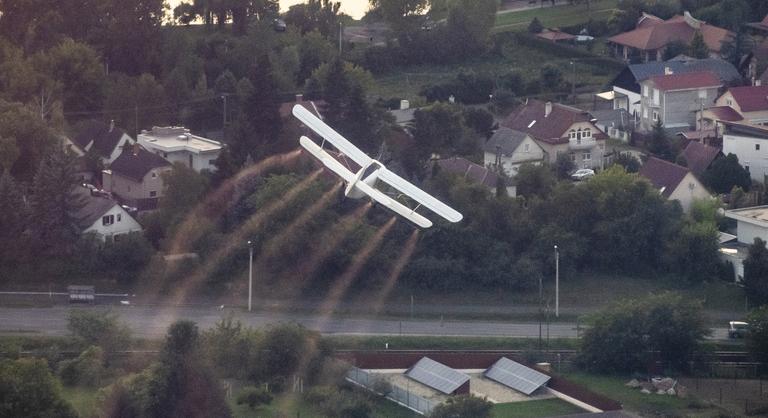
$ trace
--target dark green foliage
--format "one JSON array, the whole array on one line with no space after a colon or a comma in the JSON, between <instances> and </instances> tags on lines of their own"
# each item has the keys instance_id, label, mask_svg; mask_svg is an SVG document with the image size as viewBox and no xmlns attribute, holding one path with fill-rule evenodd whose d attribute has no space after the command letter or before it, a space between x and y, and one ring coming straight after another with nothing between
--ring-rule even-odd
<instances>
[{"instance_id":1,"label":"dark green foliage","mask_svg":"<svg viewBox=\"0 0 768 418\"><path fill-rule=\"evenodd\" d=\"M435 407L430 415L431 418L486 418L491 417L491 411L493 404L486 399L472 395L450 396L446 402Z\"/></svg>"},{"instance_id":2,"label":"dark green foliage","mask_svg":"<svg viewBox=\"0 0 768 418\"><path fill-rule=\"evenodd\" d=\"M539 21L537 17L534 17L530 24L529 24L527 29L529 33L534 33L532 34L541 33L544 29L544 28L540 21Z\"/></svg>"},{"instance_id":3,"label":"dark green foliage","mask_svg":"<svg viewBox=\"0 0 768 418\"><path fill-rule=\"evenodd\" d=\"M486 103L490 99L490 95L494 88L494 82L492 78L488 76L471 72L461 72L457 75L455 80L447 83L427 86L423 88L420 94L426 97L427 101L448 101L452 95L456 101L466 104L471 104Z\"/></svg>"},{"instance_id":4,"label":"dark green foliage","mask_svg":"<svg viewBox=\"0 0 768 418\"><path fill-rule=\"evenodd\" d=\"M68 329L75 337L82 340L85 344L100 347L110 357L113 351L123 350L131 340L130 331L127 326L120 322L117 314L107 311L75 310L70 310L68 317Z\"/></svg>"},{"instance_id":5,"label":"dark green foliage","mask_svg":"<svg viewBox=\"0 0 768 418\"><path fill-rule=\"evenodd\" d=\"M31 223L30 228L33 234L37 248L44 253L55 256L66 256L74 252L74 245L77 241L80 234L79 220L76 216L78 210L82 208L83 203L75 192L77 185L77 178L75 174L75 157L69 153L57 148L42 161L34 178L33 185L33 194L31 202L31 215L35 222Z\"/></svg>"},{"instance_id":6,"label":"dark green foliage","mask_svg":"<svg viewBox=\"0 0 768 418\"><path fill-rule=\"evenodd\" d=\"M688 53L691 57L699 59L708 58L710 53L709 49L704 41L703 36L700 31L697 31L694 36L688 49Z\"/></svg>"},{"instance_id":7,"label":"dark green foliage","mask_svg":"<svg viewBox=\"0 0 768 418\"><path fill-rule=\"evenodd\" d=\"M329 0L310 0L305 4L298 4L291 6L285 14L284 19L287 24L295 26L299 28L302 34L316 30L324 37L335 37L338 30L338 18L340 3Z\"/></svg>"},{"instance_id":8,"label":"dark green foliage","mask_svg":"<svg viewBox=\"0 0 768 418\"><path fill-rule=\"evenodd\" d=\"M751 185L751 180L750 173L740 165L738 158L735 154L729 154L725 157L715 159L702 175L702 179L704 183L713 193L724 194L730 193L734 187L738 187L744 190L749 190Z\"/></svg>"},{"instance_id":9,"label":"dark green foliage","mask_svg":"<svg viewBox=\"0 0 768 418\"><path fill-rule=\"evenodd\" d=\"M714 223L706 222L700 223L690 222L682 227L676 239L670 243L669 255L671 268L680 276L691 282L697 283L712 278L718 277L718 259L712 256L717 253L719 249L717 228Z\"/></svg>"},{"instance_id":10,"label":"dark green foliage","mask_svg":"<svg viewBox=\"0 0 768 418\"><path fill-rule=\"evenodd\" d=\"M659 158L672 162L674 162L675 154L674 148L670 138L667 135L660 119L654 124L650 142L648 145L648 151Z\"/></svg>"},{"instance_id":11,"label":"dark green foliage","mask_svg":"<svg viewBox=\"0 0 768 418\"><path fill-rule=\"evenodd\" d=\"M764 304L768 304L768 249L766 249L766 242L756 237L754 243L749 246L748 255L743 263L744 269L744 283L745 291L752 306L759 306Z\"/></svg>"},{"instance_id":12,"label":"dark green foliage","mask_svg":"<svg viewBox=\"0 0 768 418\"><path fill-rule=\"evenodd\" d=\"M98 387L101 383L104 376L105 357L103 349L97 346L90 346L85 350L75 359L62 361L59 365L59 373L63 383L70 386L79 385L93 387Z\"/></svg>"},{"instance_id":13,"label":"dark green foliage","mask_svg":"<svg viewBox=\"0 0 768 418\"><path fill-rule=\"evenodd\" d=\"M446 24L446 32L450 47L450 53L463 58L479 55L486 50L491 29L493 25L498 7L498 0L459 0L451 3Z\"/></svg>"},{"instance_id":14,"label":"dark green foliage","mask_svg":"<svg viewBox=\"0 0 768 418\"><path fill-rule=\"evenodd\" d=\"M740 27L735 30L735 35L729 38L727 41L723 42L720 53L723 58L733 64L738 68L741 65L741 61L743 57L751 52L755 46L755 40L745 31L743 27Z\"/></svg>"},{"instance_id":15,"label":"dark green foliage","mask_svg":"<svg viewBox=\"0 0 768 418\"><path fill-rule=\"evenodd\" d=\"M576 167L570 155L564 153L558 155L555 164L555 168L558 179L568 179L570 175L575 169Z\"/></svg>"},{"instance_id":16,"label":"dark green foliage","mask_svg":"<svg viewBox=\"0 0 768 418\"><path fill-rule=\"evenodd\" d=\"M525 91L525 81L520 73L516 71L511 71L501 76L500 81L501 87L510 91L518 95L522 95Z\"/></svg>"},{"instance_id":17,"label":"dark green foliage","mask_svg":"<svg viewBox=\"0 0 768 418\"><path fill-rule=\"evenodd\" d=\"M149 263L154 251L150 242L140 233L121 234L116 241L113 237L107 237L105 242L98 251L98 258L101 265L99 271L109 273L122 283L130 284L136 281Z\"/></svg>"},{"instance_id":18,"label":"dark green foliage","mask_svg":"<svg viewBox=\"0 0 768 418\"><path fill-rule=\"evenodd\" d=\"M547 197L556 184L556 180L548 166L529 164L524 164L520 166L518 174L514 179L517 187L517 194L529 198L536 196L543 198Z\"/></svg>"},{"instance_id":19,"label":"dark green foliage","mask_svg":"<svg viewBox=\"0 0 768 418\"><path fill-rule=\"evenodd\" d=\"M761 307L750 312L747 318L749 326L749 330L746 341L747 347L752 355L759 361L768 361L768 304Z\"/></svg>"},{"instance_id":20,"label":"dark green foliage","mask_svg":"<svg viewBox=\"0 0 768 418\"><path fill-rule=\"evenodd\" d=\"M550 64L546 64L541 67L540 72L541 81L545 90L554 91L558 91L563 83L563 76L561 70L557 67Z\"/></svg>"},{"instance_id":21,"label":"dark green foliage","mask_svg":"<svg viewBox=\"0 0 768 418\"><path fill-rule=\"evenodd\" d=\"M52 418L76 418L77 414L62 396L59 384L51 374L44 360L36 359L21 359L16 361L6 360L0 360L0 416L5 417Z\"/></svg>"},{"instance_id":22,"label":"dark green foliage","mask_svg":"<svg viewBox=\"0 0 768 418\"><path fill-rule=\"evenodd\" d=\"M683 42L679 41L673 41L668 43L664 50L663 57L662 57L664 61L669 60L676 57L680 55L687 55L689 52L689 46Z\"/></svg>"},{"instance_id":23,"label":"dark green foliage","mask_svg":"<svg viewBox=\"0 0 768 418\"><path fill-rule=\"evenodd\" d=\"M340 390L334 387L326 386L316 386L309 390L305 396L305 401L311 405L315 405L320 412L326 416L330 417L351 418L366 418L370 417L372 410L370 402L362 395L349 390Z\"/></svg>"},{"instance_id":24,"label":"dark green foliage","mask_svg":"<svg viewBox=\"0 0 768 418\"><path fill-rule=\"evenodd\" d=\"M463 114L466 126L470 128L483 137L488 138L492 135L494 124L494 118L492 114L481 108L472 107L464 109Z\"/></svg>"},{"instance_id":25,"label":"dark green foliage","mask_svg":"<svg viewBox=\"0 0 768 418\"><path fill-rule=\"evenodd\" d=\"M273 398L271 394L263 388L260 388L249 386L242 389L238 395L236 401L238 405L246 404L253 409L261 405L268 404L272 401Z\"/></svg>"},{"instance_id":26,"label":"dark green foliage","mask_svg":"<svg viewBox=\"0 0 768 418\"><path fill-rule=\"evenodd\" d=\"M23 199L20 187L9 173L6 171L0 174L0 265L6 268L11 268L16 266L18 262L24 259L24 250L30 250L25 246L26 240L22 234L27 226L27 218L28 208Z\"/></svg>"},{"instance_id":27,"label":"dark green foliage","mask_svg":"<svg viewBox=\"0 0 768 418\"><path fill-rule=\"evenodd\" d=\"M619 152L614 159L613 163L622 167L623 167L626 172L630 173L634 173L638 172L641 165L639 160L634 156L630 153Z\"/></svg>"},{"instance_id":28,"label":"dark green foliage","mask_svg":"<svg viewBox=\"0 0 768 418\"><path fill-rule=\"evenodd\" d=\"M53 151L58 141L54 133L38 115L28 108L24 107L21 103L10 103L0 99L0 138L9 143L15 151L11 151L6 155L6 146L3 150L3 164L10 165L10 172L18 181L31 181L43 159ZM10 158L8 162L4 160L12 154L16 154L16 158Z\"/></svg>"},{"instance_id":29,"label":"dark green foliage","mask_svg":"<svg viewBox=\"0 0 768 418\"><path fill-rule=\"evenodd\" d=\"M583 335L579 361L586 369L604 372L617 373L644 371L647 363L655 356L667 366L678 369L684 369L703 339L709 332L701 314L701 304L680 295L668 293L641 298L620 301L590 317L590 326Z\"/></svg>"}]
</instances>

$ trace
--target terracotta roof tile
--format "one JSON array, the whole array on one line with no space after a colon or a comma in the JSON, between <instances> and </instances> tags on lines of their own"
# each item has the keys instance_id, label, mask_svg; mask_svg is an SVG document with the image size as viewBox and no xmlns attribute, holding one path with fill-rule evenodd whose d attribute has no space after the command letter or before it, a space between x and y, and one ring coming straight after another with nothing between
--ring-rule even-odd
<instances>
[{"instance_id":1,"label":"terracotta roof tile","mask_svg":"<svg viewBox=\"0 0 768 418\"><path fill-rule=\"evenodd\" d=\"M536 140L552 144L567 143L567 129L575 123L591 121L592 117L588 112L568 106L552 103L551 113L545 117L546 103L536 100L530 100L527 105L523 105L505 119L500 125L514 130L527 133ZM593 124L594 131L593 136L597 139L605 139L605 135Z\"/></svg>"},{"instance_id":2,"label":"terracotta roof tile","mask_svg":"<svg viewBox=\"0 0 768 418\"><path fill-rule=\"evenodd\" d=\"M659 75L651 77L650 81L654 83L656 87L662 90L667 91L713 87L718 87L722 86L722 82L711 72L700 72L680 74Z\"/></svg>"},{"instance_id":3,"label":"terracotta roof tile","mask_svg":"<svg viewBox=\"0 0 768 418\"><path fill-rule=\"evenodd\" d=\"M741 109L742 112L763 111L768 109L768 85L764 86L749 86L733 87L728 90L733 95L734 99Z\"/></svg>"},{"instance_id":4,"label":"terracotta roof tile","mask_svg":"<svg viewBox=\"0 0 768 418\"><path fill-rule=\"evenodd\" d=\"M667 198L670 196L684 178L690 171L686 168L670 162L653 157L650 157L643 165L639 171L639 175L649 180L655 188L660 189L663 196Z\"/></svg>"},{"instance_id":5,"label":"terracotta roof tile","mask_svg":"<svg viewBox=\"0 0 768 418\"><path fill-rule=\"evenodd\" d=\"M443 159L432 162L437 164L441 169L451 173L459 175L473 182L478 183L490 188L495 188L498 181L498 175L487 168L461 157L452 157L454 158Z\"/></svg>"},{"instance_id":6,"label":"terracotta roof tile","mask_svg":"<svg viewBox=\"0 0 768 418\"><path fill-rule=\"evenodd\" d=\"M692 140L683 151L682 154L686 161L689 169L696 174L700 174L704 172L721 152L719 148L709 146Z\"/></svg>"},{"instance_id":7,"label":"terracotta roof tile","mask_svg":"<svg viewBox=\"0 0 768 418\"><path fill-rule=\"evenodd\" d=\"M576 38L576 36L557 30L546 30L542 32L535 35L536 37L554 42L563 41L567 41L572 40Z\"/></svg>"},{"instance_id":8,"label":"terracotta roof tile","mask_svg":"<svg viewBox=\"0 0 768 418\"><path fill-rule=\"evenodd\" d=\"M641 25L637 29L616 35L607 40L611 42L642 50L655 50L663 47L674 40L689 44L694 36L696 29L685 21L685 16L676 16L666 21L650 25ZM729 31L702 22L699 29L708 48L715 53L720 51L722 42L732 35Z\"/></svg>"},{"instance_id":9,"label":"terracotta roof tile","mask_svg":"<svg viewBox=\"0 0 768 418\"><path fill-rule=\"evenodd\" d=\"M729 106L718 106L705 109L712 113L718 120L725 121L738 121L743 120L743 117L735 110Z\"/></svg>"}]
</instances>

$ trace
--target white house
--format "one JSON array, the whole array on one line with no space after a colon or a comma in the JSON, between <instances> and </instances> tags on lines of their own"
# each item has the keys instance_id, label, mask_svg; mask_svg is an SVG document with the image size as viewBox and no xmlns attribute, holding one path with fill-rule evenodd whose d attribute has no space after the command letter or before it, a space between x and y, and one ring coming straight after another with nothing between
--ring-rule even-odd
<instances>
[{"instance_id":1,"label":"white house","mask_svg":"<svg viewBox=\"0 0 768 418\"><path fill-rule=\"evenodd\" d=\"M83 234L89 233L93 233L103 241L108 237L113 237L134 232L141 232L143 227L124 209L114 200L107 196L93 193L88 188L82 187L78 187L75 191L81 199L82 206L75 215L81 230Z\"/></svg>"},{"instance_id":2,"label":"white house","mask_svg":"<svg viewBox=\"0 0 768 418\"><path fill-rule=\"evenodd\" d=\"M172 163L180 162L197 171L205 170L216 171L215 162L223 148L220 142L192 134L189 129L181 127L153 127L151 131L144 130L137 137L139 143L149 151L159 155Z\"/></svg>"},{"instance_id":3,"label":"white house","mask_svg":"<svg viewBox=\"0 0 768 418\"><path fill-rule=\"evenodd\" d=\"M486 143L484 147L484 163L485 167L501 168L507 176L514 177L522 164L531 163L538 165L544 161L545 155L543 148L526 133L504 127L500 127Z\"/></svg>"},{"instance_id":4,"label":"white house","mask_svg":"<svg viewBox=\"0 0 768 418\"><path fill-rule=\"evenodd\" d=\"M689 212L691 205L694 200L705 199L712 199L711 194L689 169L670 162L653 157L650 157L641 168L638 174L647 179L653 184L666 199L678 201L685 212Z\"/></svg>"},{"instance_id":5,"label":"white house","mask_svg":"<svg viewBox=\"0 0 768 418\"><path fill-rule=\"evenodd\" d=\"M736 220L737 224L737 234L735 238L735 243L727 243L721 238L720 258L730 262L733 264L736 281L739 282L743 280L743 262L746 258L748 253L748 246L754 243L755 238L759 238L764 241L768 242L768 206L759 206L730 210L725 211L725 217ZM721 236L726 235L721 233Z\"/></svg>"},{"instance_id":6,"label":"white house","mask_svg":"<svg viewBox=\"0 0 768 418\"><path fill-rule=\"evenodd\" d=\"M752 179L763 183L768 175L768 127L741 122L729 122L721 121L721 125L724 127L723 140L723 154L727 155L732 153L737 156L741 165L749 171Z\"/></svg>"}]
</instances>

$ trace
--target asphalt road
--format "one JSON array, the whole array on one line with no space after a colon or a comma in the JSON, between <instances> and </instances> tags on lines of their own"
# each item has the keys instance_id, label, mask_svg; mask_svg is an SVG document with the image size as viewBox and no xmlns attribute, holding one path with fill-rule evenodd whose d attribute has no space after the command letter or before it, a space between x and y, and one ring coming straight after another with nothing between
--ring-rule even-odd
<instances>
[{"instance_id":1,"label":"asphalt road","mask_svg":"<svg viewBox=\"0 0 768 418\"><path fill-rule=\"evenodd\" d=\"M499 321L418 320L361 319L338 317L323 319L313 315L257 312L249 313L238 309L234 310L202 307L114 306L109 309L131 328L136 336L150 338L162 337L171 323L179 319L193 320L202 329L210 328L219 320L231 313L245 325L257 328L280 322L296 322L310 329L319 331L324 334L464 336L524 337L531 338L539 336L539 323L515 323ZM66 305L41 308L0 308L0 333L29 333L55 336L68 335L67 324L67 314L71 307ZM549 338L573 338L577 336L576 324L558 323L549 325ZM713 329L713 339L725 339L728 333L725 328ZM107 311L103 306L77 308L98 311ZM547 330L545 324L542 328L545 337Z\"/></svg>"}]
</instances>

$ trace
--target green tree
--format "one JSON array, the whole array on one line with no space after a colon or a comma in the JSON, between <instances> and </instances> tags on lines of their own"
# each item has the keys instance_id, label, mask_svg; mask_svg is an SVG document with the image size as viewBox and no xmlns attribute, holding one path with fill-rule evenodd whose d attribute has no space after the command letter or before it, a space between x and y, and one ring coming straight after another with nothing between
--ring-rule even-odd
<instances>
[{"instance_id":1,"label":"green tree","mask_svg":"<svg viewBox=\"0 0 768 418\"><path fill-rule=\"evenodd\" d=\"M9 169L15 179L26 182L32 180L43 159L55 149L58 140L52 129L47 126L46 122L42 120L39 113L35 113L31 108L19 103L11 103L0 99L0 138L4 138L4 141L13 141L3 147L11 152L0 159L5 163L13 159L13 164ZM17 158L12 158L15 153ZM18 151L13 151L14 147Z\"/></svg>"},{"instance_id":2,"label":"green tree","mask_svg":"<svg viewBox=\"0 0 768 418\"><path fill-rule=\"evenodd\" d=\"M676 41L669 42L664 49L663 56L663 60L666 61L674 58L680 55L687 55L689 51L689 46L683 42L678 40L674 40Z\"/></svg>"},{"instance_id":3,"label":"green tree","mask_svg":"<svg viewBox=\"0 0 768 418\"><path fill-rule=\"evenodd\" d=\"M543 24L539 21L538 17L534 17L533 19L528 26L528 29L527 29L529 33L535 33L533 34L541 33L544 29Z\"/></svg>"},{"instance_id":4,"label":"green tree","mask_svg":"<svg viewBox=\"0 0 768 418\"><path fill-rule=\"evenodd\" d=\"M613 159L613 164L618 165L624 168L626 172L631 173L635 173L639 171L641 165L639 160L629 152L621 152Z\"/></svg>"},{"instance_id":5,"label":"green tree","mask_svg":"<svg viewBox=\"0 0 768 418\"><path fill-rule=\"evenodd\" d=\"M744 271L744 283L745 293L748 295L749 301L753 306L759 306L764 304L768 304L768 249L766 249L766 242L759 238L755 238L754 242L749 246L747 258L743 261Z\"/></svg>"},{"instance_id":6,"label":"green tree","mask_svg":"<svg viewBox=\"0 0 768 418\"><path fill-rule=\"evenodd\" d=\"M40 359L20 359L15 361L7 360L0 360L0 417L18 417L41 418L55 417L60 418L76 418L77 414L62 396L60 386L51 374L45 361Z\"/></svg>"},{"instance_id":7,"label":"green tree","mask_svg":"<svg viewBox=\"0 0 768 418\"><path fill-rule=\"evenodd\" d=\"M44 76L48 77L57 83L57 87L61 89L62 100L65 111L70 112L96 111L101 109L104 93L105 80L103 68L100 58L95 50L87 44L79 43L71 39L64 39L61 43L45 52L37 55L35 65Z\"/></svg>"},{"instance_id":8,"label":"green tree","mask_svg":"<svg viewBox=\"0 0 768 418\"><path fill-rule=\"evenodd\" d=\"M688 53L691 57L701 59L709 57L710 52L708 47L704 41L701 31L696 31L688 49Z\"/></svg>"},{"instance_id":9,"label":"green tree","mask_svg":"<svg viewBox=\"0 0 768 418\"><path fill-rule=\"evenodd\" d=\"M735 154L729 153L726 157L715 159L702 175L702 179L705 185L712 191L719 194L726 194L731 192L735 186L747 191L751 188L751 177L749 171L740 165L738 158Z\"/></svg>"},{"instance_id":10,"label":"green tree","mask_svg":"<svg viewBox=\"0 0 768 418\"><path fill-rule=\"evenodd\" d=\"M63 256L71 253L80 235L79 219L75 216L83 204L79 195L75 193L77 181L74 156L59 148L55 148L53 152L47 156L40 165L33 181L33 195L31 201L31 216L35 221L30 225L36 244L43 252L56 256Z\"/></svg>"},{"instance_id":11,"label":"green tree","mask_svg":"<svg viewBox=\"0 0 768 418\"><path fill-rule=\"evenodd\" d=\"M499 4L498 0L457 0L450 3L445 33L447 43L450 47L449 55L453 54L454 57L469 57L479 55L486 50L490 35L490 31L494 23Z\"/></svg>"},{"instance_id":12,"label":"green tree","mask_svg":"<svg viewBox=\"0 0 768 418\"><path fill-rule=\"evenodd\" d=\"M274 399L271 394L265 389L263 387L259 388L252 386L247 386L241 390L237 397L236 401L238 405L247 404L252 410L261 405L268 404Z\"/></svg>"},{"instance_id":13,"label":"green tree","mask_svg":"<svg viewBox=\"0 0 768 418\"><path fill-rule=\"evenodd\" d=\"M708 222L686 222L675 239L670 242L669 249L669 262L673 270L690 282L699 282L715 278L719 275L718 258L719 243L716 224Z\"/></svg>"},{"instance_id":14,"label":"green tree","mask_svg":"<svg viewBox=\"0 0 768 418\"><path fill-rule=\"evenodd\" d=\"M166 189L163 197L160 202L160 210L168 219L171 223L185 214L199 203L209 189L209 181L207 177L202 174L198 173L184 164L178 162L173 165L172 170L163 174L163 181Z\"/></svg>"},{"instance_id":15,"label":"green tree","mask_svg":"<svg viewBox=\"0 0 768 418\"><path fill-rule=\"evenodd\" d=\"M676 294L665 293L644 298L620 301L594 315L590 319L591 326L585 332L581 342L579 360L587 369L605 372L624 372L643 371L653 352L657 352L658 359L675 368L681 369L692 356L705 336L709 333L701 314L701 304Z\"/></svg>"},{"instance_id":16,"label":"green tree","mask_svg":"<svg viewBox=\"0 0 768 418\"><path fill-rule=\"evenodd\" d=\"M465 147L462 145L473 137L467 131L460 107L446 103L437 103L428 107L417 110L414 114L414 119L411 123L410 129L415 141L415 152L413 156L418 161L417 166L421 166L433 154L439 154L450 155L455 154Z\"/></svg>"},{"instance_id":17,"label":"green tree","mask_svg":"<svg viewBox=\"0 0 768 418\"><path fill-rule=\"evenodd\" d=\"M743 26L739 26L735 31L735 35L729 38L722 43L720 54L727 61L738 67L740 65L742 58L753 50L755 46L755 41L745 30Z\"/></svg>"},{"instance_id":18,"label":"green tree","mask_svg":"<svg viewBox=\"0 0 768 418\"><path fill-rule=\"evenodd\" d=\"M561 85L563 84L563 80L562 71L557 67L550 64L546 64L541 67L540 71L540 75L542 83L545 89L552 91L556 91L560 89Z\"/></svg>"},{"instance_id":19,"label":"green tree","mask_svg":"<svg viewBox=\"0 0 768 418\"><path fill-rule=\"evenodd\" d=\"M649 152L662 159L669 161L674 162L675 153L671 142L664 129L661 119L658 119L653 127L651 138L648 147Z\"/></svg>"},{"instance_id":20,"label":"green tree","mask_svg":"<svg viewBox=\"0 0 768 418\"><path fill-rule=\"evenodd\" d=\"M81 340L86 344L101 347L109 357L115 351L124 350L131 340L131 333L127 326L121 323L116 313L108 311L71 310L68 315L68 323L67 327L73 336Z\"/></svg>"},{"instance_id":21,"label":"green tree","mask_svg":"<svg viewBox=\"0 0 768 418\"><path fill-rule=\"evenodd\" d=\"M97 346L90 346L85 350L75 359L62 361L59 365L59 374L64 384L72 386L79 385L93 387L98 387L105 376L105 355L103 349Z\"/></svg>"},{"instance_id":22,"label":"green tree","mask_svg":"<svg viewBox=\"0 0 768 418\"><path fill-rule=\"evenodd\" d=\"M558 179L568 179L570 175L574 170L576 166L571 157L568 153L562 153L558 155L555 164L555 169Z\"/></svg>"},{"instance_id":23,"label":"green tree","mask_svg":"<svg viewBox=\"0 0 768 418\"><path fill-rule=\"evenodd\" d=\"M545 198L550 194L556 183L556 180L551 171L548 167L542 165L524 164L520 166L518 173L514 178L517 188L517 194L530 198L534 196Z\"/></svg>"},{"instance_id":24,"label":"green tree","mask_svg":"<svg viewBox=\"0 0 768 418\"><path fill-rule=\"evenodd\" d=\"M751 354L759 361L768 361L768 305L765 305L750 312L747 318L749 326L749 331L746 337L746 345Z\"/></svg>"},{"instance_id":25,"label":"green tree","mask_svg":"<svg viewBox=\"0 0 768 418\"><path fill-rule=\"evenodd\" d=\"M6 268L10 268L15 267L20 259L23 260L23 257L19 250L24 248L23 232L27 227L27 206L25 203L19 186L9 173L6 171L0 174L0 264Z\"/></svg>"},{"instance_id":26,"label":"green tree","mask_svg":"<svg viewBox=\"0 0 768 418\"><path fill-rule=\"evenodd\" d=\"M418 28L419 21L414 18L424 13L428 7L428 0L370 0L371 7L379 9L383 17L391 26L395 32L400 34Z\"/></svg>"},{"instance_id":27,"label":"green tree","mask_svg":"<svg viewBox=\"0 0 768 418\"><path fill-rule=\"evenodd\" d=\"M471 395L456 396L449 397L447 401L435 407L430 415L431 418L487 418L491 417L491 411L493 404L486 399Z\"/></svg>"}]
</instances>

